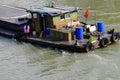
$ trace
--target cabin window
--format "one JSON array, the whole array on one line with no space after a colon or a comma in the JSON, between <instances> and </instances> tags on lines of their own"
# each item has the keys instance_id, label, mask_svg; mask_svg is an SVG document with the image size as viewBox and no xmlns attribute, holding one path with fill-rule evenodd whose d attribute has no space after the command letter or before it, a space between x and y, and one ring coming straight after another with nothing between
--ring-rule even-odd
<instances>
[{"instance_id":1,"label":"cabin window","mask_svg":"<svg viewBox=\"0 0 120 80\"><path fill-rule=\"evenodd\" d=\"M70 18L70 13L66 13L68 14L65 14L65 18Z\"/></svg>"},{"instance_id":2,"label":"cabin window","mask_svg":"<svg viewBox=\"0 0 120 80\"><path fill-rule=\"evenodd\" d=\"M35 13L33 13L33 18L37 18L37 14Z\"/></svg>"},{"instance_id":3,"label":"cabin window","mask_svg":"<svg viewBox=\"0 0 120 80\"><path fill-rule=\"evenodd\" d=\"M62 14L60 15L60 19L65 19L70 18L70 13L66 13L68 14Z\"/></svg>"},{"instance_id":4,"label":"cabin window","mask_svg":"<svg viewBox=\"0 0 120 80\"><path fill-rule=\"evenodd\" d=\"M61 14L60 17L60 19L65 19L65 15L63 14Z\"/></svg>"}]
</instances>

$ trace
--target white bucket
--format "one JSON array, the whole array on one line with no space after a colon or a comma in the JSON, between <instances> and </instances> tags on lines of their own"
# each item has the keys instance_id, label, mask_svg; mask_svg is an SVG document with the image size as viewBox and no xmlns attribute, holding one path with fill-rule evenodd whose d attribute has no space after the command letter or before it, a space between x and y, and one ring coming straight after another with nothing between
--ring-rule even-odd
<instances>
[{"instance_id":1,"label":"white bucket","mask_svg":"<svg viewBox=\"0 0 120 80\"><path fill-rule=\"evenodd\" d=\"M34 31L32 33L34 37L36 35L36 31Z\"/></svg>"}]
</instances>

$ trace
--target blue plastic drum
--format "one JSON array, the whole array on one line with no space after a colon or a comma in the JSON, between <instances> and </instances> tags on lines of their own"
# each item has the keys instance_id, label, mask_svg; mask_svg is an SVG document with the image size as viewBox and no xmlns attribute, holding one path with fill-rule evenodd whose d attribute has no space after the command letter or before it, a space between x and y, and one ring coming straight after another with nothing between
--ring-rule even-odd
<instances>
[{"instance_id":1,"label":"blue plastic drum","mask_svg":"<svg viewBox=\"0 0 120 80\"><path fill-rule=\"evenodd\" d=\"M98 31L104 33L106 32L105 26L104 22L99 22L97 23L98 29Z\"/></svg>"},{"instance_id":2,"label":"blue plastic drum","mask_svg":"<svg viewBox=\"0 0 120 80\"><path fill-rule=\"evenodd\" d=\"M84 35L83 31L83 28L81 27L77 27L76 30L76 39L81 40L84 38L83 33Z\"/></svg>"},{"instance_id":3,"label":"blue plastic drum","mask_svg":"<svg viewBox=\"0 0 120 80\"><path fill-rule=\"evenodd\" d=\"M48 29L46 28L44 32L46 36L47 35L50 35L50 29Z\"/></svg>"}]
</instances>

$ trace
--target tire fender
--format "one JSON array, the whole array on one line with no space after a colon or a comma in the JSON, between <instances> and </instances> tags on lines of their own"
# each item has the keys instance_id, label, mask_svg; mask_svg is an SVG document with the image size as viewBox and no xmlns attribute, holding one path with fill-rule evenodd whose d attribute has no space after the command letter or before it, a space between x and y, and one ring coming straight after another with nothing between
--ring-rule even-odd
<instances>
[{"instance_id":1,"label":"tire fender","mask_svg":"<svg viewBox=\"0 0 120 80\"><path fill-rule=\"evenodd\" d=\"M100 41L100 45L99 43L100 47L107 47L107 46L109 42L110 41L106 38L102 38Z\"/></svg>"},{"instance_id":2,"label":"tire fender","mask_svg":"<svg viewBox=\"0 0 120 80\"><path fill-rule=\"evenodd\" d=\"M117 34L112 34L111 38L111 42L117 42L119 39L119 34L115 33Z\"/></svg>"},{"instance_id":3,"label":"tire fender","mask_svg":"<svg viewBox=\"0 0 120 80\"><path fill-rule=\"evenodd\" d=\"M93 50L93 46L91 42L89 41L88 41L85 47L85 51L88 52Z\"/></svg>"}]
</instances>

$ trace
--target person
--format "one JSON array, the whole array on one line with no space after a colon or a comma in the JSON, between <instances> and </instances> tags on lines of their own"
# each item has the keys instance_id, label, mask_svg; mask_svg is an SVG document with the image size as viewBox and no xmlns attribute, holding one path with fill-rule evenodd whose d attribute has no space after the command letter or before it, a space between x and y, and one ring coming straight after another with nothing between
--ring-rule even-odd
<instances>
[{"instance_id":1,"label":"person","mask_svg":"<svg viewBox=\"0 0 120 80\"><path fill-rule=\"evenodd\" d=\"M91 43L97 40L96 39L94 36L90 36L90 39L88 39L92 42Z\"/></svg>"}]
</instances>

